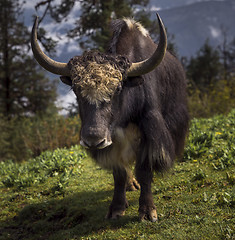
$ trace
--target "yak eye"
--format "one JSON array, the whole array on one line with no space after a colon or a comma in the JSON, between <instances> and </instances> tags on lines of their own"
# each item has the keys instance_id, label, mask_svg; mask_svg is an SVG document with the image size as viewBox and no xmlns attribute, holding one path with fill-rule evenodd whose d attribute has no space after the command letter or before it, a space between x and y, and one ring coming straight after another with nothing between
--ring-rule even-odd
<instances>
[{"instance_id":1,"label":"yak eye","mask_svg":"<svg viewBox=\"0 0 235 240\"><path fill-rule=\"evenodd\" d=\"M119 94L121 92L122 88L122 84L120 82L118 86L117 85L116 93Z\"/></svg>"}]
</instances>

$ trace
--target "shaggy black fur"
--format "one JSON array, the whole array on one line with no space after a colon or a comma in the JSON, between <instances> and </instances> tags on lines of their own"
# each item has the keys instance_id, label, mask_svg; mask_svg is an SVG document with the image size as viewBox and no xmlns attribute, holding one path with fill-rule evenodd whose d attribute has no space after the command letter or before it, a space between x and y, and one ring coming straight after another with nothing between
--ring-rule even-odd
<instances>
[{"instance_id":1,"label":"shaggy black fur","mask_svg":"<svg viewBox=\"0 0 235 240\"><path fill-rule=\"evenodd\" d=\"M172 165L176 157L181 157L184 147L184 143L188 128L189 117L187 108L186 85L186 78L181 64L171 53L167 52L162 62L154 71L142 76L131 78L126 82L141 82L142 84L130 89L126 90L122 97L125 99L127 94L128 99L135 99L132 101L123 100L126 104L121 113L120 118L125 118L123 113L127 112L133 116L128 119L133 119L139 126L142 133L142 137L139 155L139 159L136 163L144 168L152 166L154 170L159 171L169 169ZM155 50L156 46L150 37L143 36L136 27L129 29L123 20L114 20L112 24L113 35L108 48L108 53L115 54L124 55L128 58L130 62L138 62L150 57ZM130 110L135 108L135 112Z\"/></svg>"},{"instance_id":2,"label":"shaggy black fur","mask_svg":"<svg viewBox=\"0 0 235 240\"><path fill-rule=\"evenodd\" d=\"M139 144L136 151L136 175L141 187L141 192L139 202L139 213L140 219L147 218L152 221L156 221L156 212L151 190L151 184L153 171L163 171L169 169L173 164L176 157L181 157L184 147L185 138L187 133L189 120L186 97L186 81L184 71L179 61L171 54L167 52L162 62L156 69L149 73L138 77L126 78L127 70L132 62L138 62L150 57L155 51L157 46L153 42L150 37L142 34L137 27L129 28L124 20L118 20L113 23L113 35L107 53L91 52L86 52L80 57L75 57L70 60L69 64L70 68L78 64L85 67L93 60L99 64L108 63L120 71L126 80L119 90L118 94L114 94L110 102L101 104L97 106L88 102L80 97L79 89L75 89L79 103L80 114L82 122L81 137L89 146L95 160L99 161L108 162L113 169L115 184L114 196L108 214L108 218L115 218L124 214L127 203L125 192L125 185L128 179L125 167L117 164L120 157L117 152L116 156L111 153L113 147L119 151L120 144L114 144L118 128L125 132L125 128L130 124L134 124L140 132ZM103 139L113 140L113 144L102 149L98 146L103 143Z\"/></svg>"}]
</instances>

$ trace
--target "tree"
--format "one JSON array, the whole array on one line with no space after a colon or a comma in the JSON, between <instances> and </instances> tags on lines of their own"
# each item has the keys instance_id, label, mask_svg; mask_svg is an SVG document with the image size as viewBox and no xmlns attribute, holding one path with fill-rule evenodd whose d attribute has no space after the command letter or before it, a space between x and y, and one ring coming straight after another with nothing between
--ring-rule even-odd
<instances>
[{"instance_id":1,"label":"tree","mask_svg":"<svg viewBox=\"0 0 235 240\"><path fill-rule=\"evenodd\" d=\"M30 34L24 24L19 20L21 15L21 6L18 0L1 0L0 3L0 89L1 93L0 98L0 112L9 119L14 116L21 115L25 115L40 114L45 111L50 107L55 107L54 102L56 99L56 88L55 83L50 82L44 75L41 69L29 54L30 46Z\"/></svg>"},{"instance_id":2,"label":"tree","mask_svg":"<svg viewBox=\"0 0 235 240\"><path fill-rule=\"evenodd\" d=\"M189 81L188 91L189 93L189 107L192 117L207 117L211 116L215 114L223 114L227 113L233 109L235 105L235 94L234 96L235 88L234 68L234 64L233 51L232 44L228 44L226 37L222 45L216 48L212 48L207 41L198 52L196 57L190 59L188 64L186 60L185 64Z\"/></svg>"},{"instance_id":3,"label":"tree","mask_svg":"<svg viewBox=\"0 0 235 240\"><path fill-rule=\"evenodd\" d=\"M110 28L110 23L112 19L120 18L125 17L134 17L138 21L142 23L144 27L148 29L150 33L154 40L157 40L158 30L158 24L156 20L150 20L149 16L150 12L143 8L149 3L149 0L80 0L79 2L81 5L81 14L79 18L75 22L75 27L69 31L68 36L72 38L78 39L80 46L84 49L88 49L97 48L101 51L105 50L111 35ZM76 0L70 0L68 1L62 0L60 4L56 6L55 0L47 0L39 2L36 6L36 9L44 7L44 13L42 19L48 12L52 18L58 22L60 22L67 17L70 12L73 8ZM169 46L173 49L174 45L170 43Z\"/></svg>"},{"instance_id":4,"label":"tree","mask_svg":"<svg viewBox=\"0 0 235 240\"><path fill-rule=\"evenodd\" d=\"M87 1L82 1L82 13L80 19L76 22L76 26L70 33L70 37L75 37L79 35L87 36L89 40L81 41L79 45L86 48L90 48L94 47L97 48L101 51L105 50L111 36L110 28L110 24L113 19L133 16L138 14L134 14L134 5L140 5L145 6L150 1L144 0L146 1L134 0L104 0L94 1L91 0ZM151 25L146 16L142 14L143 15L139 15L149 26ZM136 20L141 20L137 18Z\"/></svg>"},{"instance_id":5,"label":"tree","mask_svg":"<svg viewBox=\"0 0 235 240\"><path fill-rule=\"evenodd\" d=\"M230 80L228 79L233 78L235 71L235 38L231 41L229 42L228 38L228 34L226 29L222 28L221 31L223 35L223 40L222 44L219 45L218 48L220 55L221 60L223 67L223 76L225 80Z\"/></svg>"},{"instance_id":6,"label":"tree","mask_svg":"<svg viewBox=\"0 0 235 240\"><path fill-rule=\"evenodd\" d=\"M188 78L192 80L201 91L206 91L219 79L221 71L221 66L219 52L211 47L208 41L206 41L204 45L202 47L198 52L196 58L192 57L189 62L187 66L187 74Z\"/></svg>"}]
</instances>

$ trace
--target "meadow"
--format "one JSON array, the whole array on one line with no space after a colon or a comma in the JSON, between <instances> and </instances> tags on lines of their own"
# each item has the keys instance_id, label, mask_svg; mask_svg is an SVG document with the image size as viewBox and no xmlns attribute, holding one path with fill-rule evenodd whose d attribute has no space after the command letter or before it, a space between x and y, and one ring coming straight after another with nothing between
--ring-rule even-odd
<instances>
[{"instance_id":1,"label":"meadow","mask_svg":"<svg viewBox=\"0 0 235 240\"><path fill-rule=\"evenodd\" d=\"M113 187L112 174L96 165L81 147L77 146L67 149L60 149L44 152L37 157L21 163L10 161L0 162L0 240L15 239L51 239L61 240L70 239L181 239L235 239L235 109L225 116L220 115L207 119L192 119L183 159L177 161L174 167L169 172L162 174L155 174L152 188L158 215L158 223L152 223L147 221L139 222L138 217L138 203L139 191L127 192L129 206L124 217L115 221L105 220L105 214L112 199Z\"/></svg>"}]
</instances>

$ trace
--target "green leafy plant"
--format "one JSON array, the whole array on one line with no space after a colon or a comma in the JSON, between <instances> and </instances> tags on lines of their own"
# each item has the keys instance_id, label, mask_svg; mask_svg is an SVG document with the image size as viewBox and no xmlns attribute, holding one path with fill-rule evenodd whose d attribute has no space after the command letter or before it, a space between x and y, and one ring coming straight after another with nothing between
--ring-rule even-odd
<instances>
[{"instance_id":1,"label":"green leafy plant","mask_svg":"<svg viewBox=\"0 0 235 240\"><path fill-rule=\"evenodd\" d=\"M1 162L0 167L1 181L4 186L9 187L15 187L19 189L32 186L33 185L45 182L48 177L57 178L57 184L52 189L52 193L58 192L62 192L67 185L70 177L74 174L79 174L81 170L82 163L82 159L86 158L86 153L80 149L80 147L76 146L69 149L58 149L52 152L48 151L44 152L39 156L35 158L30 160L25 164L15 163L11 161L7 162Z\"/></svg>"},{"instance_id":2,"label":"green leafy plant","mask_svg":"<svg viewBox=\"0 0 235 240\"><path fill-rule=\"evenodd\" d=\"M189 160L193 161L199 159L203 157L209 160L213 166L214 169L219 170L226 169L230 167L235 165L235 110L232 110L226 117L221 115L214 117L210 119L193 119L191 123L190 129L190 133L185 150L183 160L185 161Z\"/></svg>"}]
</instances>

